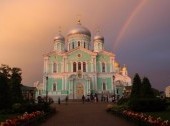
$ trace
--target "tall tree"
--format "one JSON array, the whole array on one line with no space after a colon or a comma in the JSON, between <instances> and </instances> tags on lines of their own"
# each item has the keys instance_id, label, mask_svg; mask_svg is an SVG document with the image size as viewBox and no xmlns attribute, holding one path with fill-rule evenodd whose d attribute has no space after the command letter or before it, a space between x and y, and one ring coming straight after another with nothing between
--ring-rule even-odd
<instances>
[{"instance_id":1,"label":"tall tree","mask_svg":"<svg viewBox=\"0 0 170 126\"><path fill-rule=\"evenodd\" d=\"M23 98L22 96L21 85L21 80L22 82L21 73L22 75L21 70L20 68L12 68L11 71L10 85L11 85L12 100L13 103L21 102Z\"/></svg>"},{"instance_id":2,"label":"tall tree","mask_svg":"<svg viewBox=\"0 0 170 126\"><path fill-rule=\"evenodd\" d=\"M9 91L10 89L8 83L8 79L6 75L4 73L0 72L0 109L8 108L11 104L10 96Z\"/></svg>"},{"instance_id":3,"label":"tall tree","mask_svg":"<svg viewBox=\"0 0 170 126\"><path fill-rule=\"evenodd\" d=\"M9 80L11 72L11 68L7 65L6 64L2 64L0 68L0 72L3 73Z\"/></svg>"},{"instance_id":4,"label":"tall tree","mask_svg":"<svg viewBox=\"0 0 170 126\"><path fill-rule=\"evenodd\" d=\"M139 98L140 96L141 80L140 77L137 72L134 77L133 82L131 94L131 96L129 97L134 98Z\"/></svg>"},{"instance_id":5,"label":"tall tree","mask_svg":"<svg viewBox=\"0 0 170 126\"><path fill-rule=\"evenodd\" d=\"M152 90L150 82L148 78L146 77L144 77L142 83L141 90L141 94L142 98L154 98L155 97L154 94L153 90Z\"/></svg>"}]
</instances>

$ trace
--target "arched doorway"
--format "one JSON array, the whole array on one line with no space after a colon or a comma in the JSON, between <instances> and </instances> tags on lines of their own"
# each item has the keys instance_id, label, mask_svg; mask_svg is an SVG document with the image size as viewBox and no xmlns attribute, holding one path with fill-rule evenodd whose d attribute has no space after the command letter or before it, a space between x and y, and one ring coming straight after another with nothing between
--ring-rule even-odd
<instances>
[{"instance_id":1,"label":"arched doorway","mask_svg":"<svg viewBox=\"0 0 170 126\"><path fill-rule=\"evenodd\" d=\"M76 97L77 99L81 99L84 94L84 89L83 84L79 83L81 84L77 84L76 87Z\"/></svg>"}]
</instances>

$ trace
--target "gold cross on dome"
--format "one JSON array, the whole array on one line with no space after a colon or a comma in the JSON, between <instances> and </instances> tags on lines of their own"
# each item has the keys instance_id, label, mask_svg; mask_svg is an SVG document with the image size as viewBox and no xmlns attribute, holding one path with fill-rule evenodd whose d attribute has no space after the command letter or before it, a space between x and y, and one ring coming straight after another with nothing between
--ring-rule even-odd
<instances>
[{"instance_id":1,"label":"gold cross on dome","mask_svg":"<svg viewBox=\"0 0 170 126\"><path fill-rule=\"evenodd\" d=\"M61 26L59 26L58 29L58 33L61 34Z\"/></svg>"},{"instance_id":2,"label":"gold cross on dome","mask_svg":"<svg viewBox=\"0 0 170 126\"><path fill-rule=\"evenodd\" d=\"M79 13L77 16L77 24L81 25L81 18L80 20L81 16Z\"/></svg>"}]
</instances>

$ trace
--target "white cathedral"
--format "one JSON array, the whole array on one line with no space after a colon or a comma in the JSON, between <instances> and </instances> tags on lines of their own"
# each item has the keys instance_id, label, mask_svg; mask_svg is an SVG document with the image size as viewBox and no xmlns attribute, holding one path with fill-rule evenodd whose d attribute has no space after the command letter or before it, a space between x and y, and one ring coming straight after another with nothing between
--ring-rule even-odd
<instances>
[{"instance_id":1,"label":"white cathedral","mask_svg":"<svg viewBox=\"0 0 170 126\"><path fill-rule=\"evenodd\" d=\"M104 37L98 32L92 39L90 30L83 26L79 20L75 27L72 28L68 33L66 37L62 36L61 31L54 39L53 43L54 47L52 51L44 55L44 64L43 83L36 82L34 85L37 89L36 96L45 96L47 95L55 100L59 98L63 99L67 96L71 99L81 99L83 95L87 96L91 93L104 94L117 96L122 97L126 86L132 86L131 79L128 75L127 69L125 66L121 67L115 58L115 54L104 49L104 42L105 44ZM93 44L93 49L91 48L91 44Z\"/></svg>"}]
</instances>

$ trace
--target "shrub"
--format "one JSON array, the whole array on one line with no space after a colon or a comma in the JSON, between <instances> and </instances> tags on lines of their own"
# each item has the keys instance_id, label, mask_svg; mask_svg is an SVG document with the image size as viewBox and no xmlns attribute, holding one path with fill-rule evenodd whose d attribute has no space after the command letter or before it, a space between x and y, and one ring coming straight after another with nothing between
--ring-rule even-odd
<instances>
[{"instance_id":1,"label":"shrub","mask_svg":"<svg viewBox=\"0 0 170 126\"><path fill-rule=\"evenodd\" d=\"M129 98L122 98L116 103L119 105L128 105L129 101Z\"/></svg>"},{"instance_id":2,"label":"shrub","mask_svg":"<svg viewBox=\"0 0 170 126\"><path fill-rule=\"evenodd\" d=\"M12 105L12 111L15 113L20 113L21 111L21 106L23 106L19 103L16 103Z\"/></svg>"},{"instance_id":3,"label":"shrub","mask_svg":"<svg viewBox=\"0 0 170 126\"><path fill-rule=\"evenodd\" d=\"M157 111L161 111L165 110L167 106L166 107L166 103L165 100L160 99L156 98L150 98L146 99L131 99L129 103L130 110L131 109L135 111L151 112L152 110L152 112Z\"/></svg>"}]
</instances>

